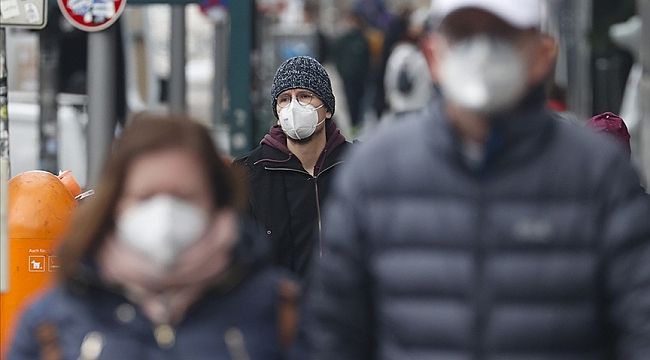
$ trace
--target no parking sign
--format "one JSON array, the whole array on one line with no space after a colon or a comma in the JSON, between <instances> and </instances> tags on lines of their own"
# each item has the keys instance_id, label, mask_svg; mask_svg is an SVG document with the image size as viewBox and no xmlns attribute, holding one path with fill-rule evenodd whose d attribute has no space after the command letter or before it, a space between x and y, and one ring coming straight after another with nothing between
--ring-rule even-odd
<instances>
[{"instance_id":1,"label":"no parking sign","mask_svg":"<svg viewBox=\"0 0 650 360\"><path fill-rule=\"evenodd\" d=\"M89 32L93 32L100 31L107 28L117 21L123 10L126 5L126 0L57 0L60 10L65 17L72 25L81 30Z\"/></svg>"}]
</instances>

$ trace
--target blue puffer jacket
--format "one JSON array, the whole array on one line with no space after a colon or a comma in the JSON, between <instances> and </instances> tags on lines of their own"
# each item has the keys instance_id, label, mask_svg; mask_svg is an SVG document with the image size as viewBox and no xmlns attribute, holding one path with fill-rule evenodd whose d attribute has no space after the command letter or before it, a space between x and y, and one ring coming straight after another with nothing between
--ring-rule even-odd
<instances>
[{"instance_id":1,"label":"blue puffer jacket","mask_svg":"<svg viewBox=\"0 0 650 360\"><path fill-rule=\"evenodd\" d=\"M188 310L186 317L175 328L154 326L143 314L138 307L119 294L108 290L101 285L92 264L88 263L78 281L56 287L27 310L21 321L8 356L6 360L41 359L46 354L54 359L107 359L111 360L180 359L284 359L286 351L280 350L280 310L287 301L294 301L282 289L285 285L295 284L293 276L286 270L269 266L264 258L269 246L262 246L259 240L247 233L238 246L236 260L226 280L210 290Z\"/></svg>"},{"instance_id":2,"label":"blue puffer jacket","mask_svg":"<svg viewBox=\"0 0 650 360\"><path fill-rule=\"evenodd\" d=\"M338 175L324 217L324 253L315 266L307 300L309 311L307 332L313 347L313 359L478 360L559 360L650 359L650 200L621 149L579 127L557 122L543 107L539 99L514 118L498 120L487 146L487 157L481 165L468 166L453 131L438 104L390 128L384 128L353 153Z\"/></svg>"}]
</instances>

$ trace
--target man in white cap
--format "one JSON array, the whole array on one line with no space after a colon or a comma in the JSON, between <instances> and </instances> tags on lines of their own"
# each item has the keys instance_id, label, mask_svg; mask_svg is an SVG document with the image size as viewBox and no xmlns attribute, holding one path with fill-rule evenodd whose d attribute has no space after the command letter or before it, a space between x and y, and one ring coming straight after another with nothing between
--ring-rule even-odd
<instances>
[{"instance_id":1,"label":"man in white cap","mask_svg":"<svg viewBox=\"0 0 650 360\"><path fill-rule=\"evenodd\" d=\"M554 65L556 46L552 38L540 32L540 0L436 0L427 56L431 75L441 91L441 101L431 101L428 108L402 121L399 127L384 127L354 152L336 177L324 215L323 256L315 262L307 295L306 330L312 349L312 359L569 360L620 359L650 359L650 201L623 150L578 127L556 121L544 106L544 83Z\"/></svg>"}]
</instances>

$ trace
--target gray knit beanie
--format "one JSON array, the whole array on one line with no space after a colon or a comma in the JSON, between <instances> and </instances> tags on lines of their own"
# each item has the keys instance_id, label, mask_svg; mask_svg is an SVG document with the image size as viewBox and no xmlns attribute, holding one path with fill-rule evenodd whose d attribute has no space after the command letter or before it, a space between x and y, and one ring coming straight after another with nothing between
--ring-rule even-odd
<instances>
[{"instance_id":1,"label":"gray knit beanie","mask_svg":"<svg viewBox=\"0 0 650 360\"><path fill-rule=\"evenodd\" d=\"M290 89L301 88L311 91L322 100L329 111L333 116L335 108L335 99L332 91L330 79L325 69L318 61L311 57L307 56L297 56L288 59L281 64L275 74L271 88L273 114L278 117L276 110L277 97L283 92Z\"/></svg>"}]
</instances>

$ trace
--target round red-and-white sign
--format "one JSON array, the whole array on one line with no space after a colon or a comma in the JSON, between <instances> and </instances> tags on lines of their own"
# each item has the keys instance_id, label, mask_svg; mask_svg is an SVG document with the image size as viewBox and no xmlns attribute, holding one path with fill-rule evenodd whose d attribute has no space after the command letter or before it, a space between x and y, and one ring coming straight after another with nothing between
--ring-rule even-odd
<instances>
[{"instance_id":1,"label":"round red-and-white sign","mask_svg":"<svg viewBox=\"0 0 650 360\"><path fill-rule=\"evenodd\" d=\"M103 30L107 28L117 21L123 10L126 5L126 0L57 0L60 9L64 16L72 25L81 30L89 32L94 32Z\"/></svg>"}]
</instances>

